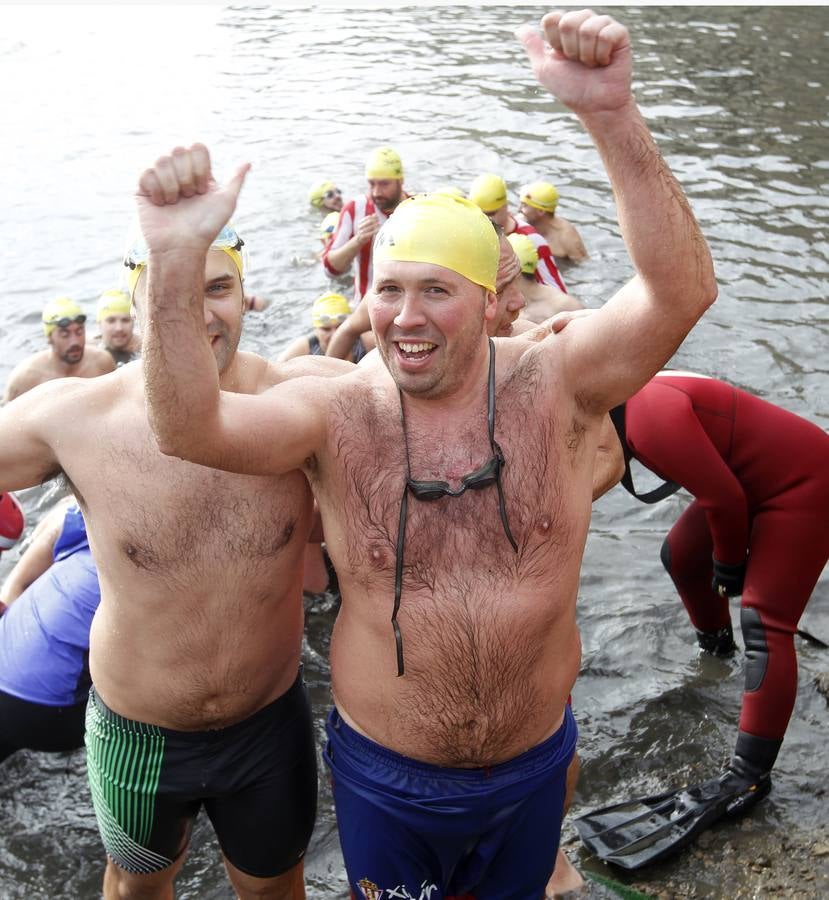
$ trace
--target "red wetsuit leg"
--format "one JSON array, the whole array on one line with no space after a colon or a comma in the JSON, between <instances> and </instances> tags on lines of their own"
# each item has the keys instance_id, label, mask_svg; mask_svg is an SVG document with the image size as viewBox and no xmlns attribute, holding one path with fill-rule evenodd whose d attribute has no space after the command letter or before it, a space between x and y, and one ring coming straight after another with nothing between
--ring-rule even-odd
<instances>
[{"instance_id":1,"label":"red wetsuit leg","mask_svg":"<svg viewBox=\"0 0 829 900\"><path fill-rule=\"evenodd\" d=\"M711 586L713 572L712 559L713 544L705 513L698 501L693 501L677 520L666 538L667 548L663 546L662 559L695 628L701 631L714 632L730 624L729 602L715 593Z\"/></svg>"},{"instance_id":2,"label":"red wetsuit leg","mask_svg":"<svg viewBox=\"0 0 829 900\"><path fill-rule=\"evenodd\" d=\"M743 608L756 611L762 624L759 644L755 648L742 626L747 647L746 684L740 720L740 730L760 737L782 739L794 705L797 686L797 662L793 639L799 620L829 556L829 533L824 510L785 509L785 496L776 498L774 508L757 512L753 519L749 557L742 603Z\"/></svg>"}]
</instances>

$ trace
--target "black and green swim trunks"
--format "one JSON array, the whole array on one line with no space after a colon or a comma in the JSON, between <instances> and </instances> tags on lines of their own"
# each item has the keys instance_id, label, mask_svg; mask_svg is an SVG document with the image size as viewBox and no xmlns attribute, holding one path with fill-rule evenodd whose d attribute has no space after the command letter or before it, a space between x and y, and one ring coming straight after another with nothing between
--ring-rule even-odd
<instances>
[{"instance_id":1,"label":"black and green swim trunks","mask_svg":"<svg viewBox=\"0 0 829 900\"><path fill-rule=\"evenodd\" d=\"M172 864L185 849L194 817L203 805L212 823L224 855L236 868L255 877L274 877L291 869L303 857L316 820L317 774L313 726L307 691L300 672L294 685L283 695L242 722L220 729L197 732L180 732L124 718L108 708L92 688L87 708L86 737L88 776L99 829L107 853L114 863L129 872L143 874L160 871Z\"/></svg>"}]
</instances>

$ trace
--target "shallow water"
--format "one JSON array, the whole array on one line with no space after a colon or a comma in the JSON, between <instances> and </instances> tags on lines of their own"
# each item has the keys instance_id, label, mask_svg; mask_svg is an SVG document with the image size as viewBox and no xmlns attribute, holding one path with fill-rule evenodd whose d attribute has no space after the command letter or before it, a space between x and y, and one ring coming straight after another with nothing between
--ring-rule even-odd
<instances>
[{"instance_id":1,"label":"shallow water","mask_svg":"<svg viewBox=\"0 0 829 900\"><path fill-rule=\"evenodd\" d=\"M542 7L514 6L371 9L189 6L1 8L0 81L5 87L0 265L5 276L0 301L0 378L4 383L15 362L43 346L38 313L50 297L70 293L92 311L99 292L118 284L135 183L142 168L176 144L205 140L223 177L244 159L254 163L235 220L252 250L249 289L274 300L267 312L249 317L242 345L270 357L307 328L310 303L331 284L314 261L320 216L306 205L306 189L319 178L332 178L349 194L362 190L362 162L372 146L390 142L403 156L409 191L453 183L464 189L480 171L501 172L515 203L518 186L541 176L557 183L562 214L577 224L592 255L587 264L563 269L570 290L596 307L631 275L604 173L591 144L570 113L537 90L511 29L544 13ZM636 55L635 91L658 142L690 198L714 254L721 296L679 351L674 364L725 378L822 425L829 423L827 351L827 74L825 52L829 15L827 8L650 8L615 11L631 27ZM573 693L584 763L576 810L712 774L729 755L735 735L742 684L741 663L698 658L684 611L659 563L659 546L688 499L683 492L654 507L639 506L618 487L597 504L585 557L579 612L584 645L584 671ZM88 898L99 893L103 859L88 798L82 752L63 757L21 753L0 768L0 898ZM829 652L798 642L801 690L776 771L775 792L752 814L760 829L828 828L829 813L814 787L824 782L829 716L813 677L829 668ZM343 897L345 889L330 796L323 777L317 826L306 864L310 898ZM210 829L200 819L177 895L184 898L230 897ZM320 734L328 696L327 647L333 611L324 601L309 609L306 663ZM804 617L803 626L829 640L829 579L825 574ZM21 492L32 522L54 498L53 490ZM14 551L0 561L0 576L14 563Z\"/></svg>"}]
</instances>

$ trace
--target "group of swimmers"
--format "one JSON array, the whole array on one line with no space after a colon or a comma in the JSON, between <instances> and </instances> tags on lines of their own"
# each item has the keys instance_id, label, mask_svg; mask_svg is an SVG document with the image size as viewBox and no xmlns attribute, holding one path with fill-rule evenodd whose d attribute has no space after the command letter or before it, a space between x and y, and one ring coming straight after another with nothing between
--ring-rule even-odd
<instances>
[{"instance_id":1,"label":"group of swimmers","mask_svg":"<svg viewBox=\"0 0 829 900\"><path fill-rule=\"evenodd\" d=\"M104 897L168 896L185 857L194 816L203 807L215 828L230 881L238 897L304 898L303 858L315 821L317 781L315 740L301 664L305 546L321 528L343 597L331 640L332 699L323 757L329 769L350 892L354 898L538 898L561 891L573 876L557 847L561 824L575 782L577 730L569 696L580 666L576 597L592 499L620 479L635 493L626 462L633 457L698 497L668 537L662 559L688 608L704 652L733 653L727 598L742 594L747 686L735 751L727 770L711 781L662 798L651 834L588 814L579 828L588 846L619 865L644 864L673 851L718 817L744 811L765 795L793 702L793 630L829 554L825 524L827 436L814 425L704 375L658 373L717 296L710 252L681 189L659 153L631 93L631 57L628 30L611 17L586 11L550 14L520 35L539 83L577 115L600 152L618 203L621 229L636 275L598 310L569 310L540 325L516 328L523 265L510 238L522 229L492 177L472 200L441 191L404 197L402 165L391 148L380 148L368 162L369 195L345 202L322 258L332 275L355 266L356 308L331 295L316 305L315 327L336 325L348 348L369 329L377 347L357 364L309 349L275 363L238 349L246 303L241 238L229 224L249 168L243 164L226 185L216 184L207 147L176 148L140 175L136 199L142 234L126 254L130 297L142 326L142 360L95 378L49 378L0 408L0 490L19 490L64 474L78 503L58 512L42 542L53 562L39 577L58 577L71 557L80 568L93 559L98 588L89 634L88 701L70 692L26 702L83 709L89 782L106 858ZM11 599L0 626L15 635L43 585L37 578ZM809 459L758 465L764 435L781 435ZM0 691L21 700L19 686L0 672ZM529 199L549 205L550 193L534 187Z\"/></svg>"}]
</instances>

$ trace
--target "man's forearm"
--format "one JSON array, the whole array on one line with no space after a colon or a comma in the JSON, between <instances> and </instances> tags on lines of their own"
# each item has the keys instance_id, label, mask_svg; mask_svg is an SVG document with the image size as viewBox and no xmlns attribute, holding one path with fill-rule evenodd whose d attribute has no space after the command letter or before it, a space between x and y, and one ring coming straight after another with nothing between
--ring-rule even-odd
<instances>
[{"instance_id":1,"label":"man's forearm","mask_svg":"<svg viewBox=\"0 0 829 900\"><path fill-rule=\"evenodd\" d=\"M341 247L329 250L324 256L325 266L335 274L342 274L348 271L360 251L362 245L355 236L350 239Z\"/></svg>"},{"instance_id":2,"label":"man's forearm","mask_svg":"<svg viewBox=\"0 0 829 900\"><path fill-rule=\"evenodd\" d=\"M196 252L182 251L173 253L150 255L148 268L147 301L148 314L144 336L143 367L148 405L148 416L162 452L185 456L188 447L199 440L203 425L214 417L218 408L219 384L215 360L206 337L203 300L205 254Z\"/></svg>"},{"instance_id":3,"label":"man's forearm","mask_svg":"<svg viewBox=\"0 0 829 900\"><path fill-rule=\"evenodd\" d=\"M590 134L602 158L613 188L621 231L637 273L655 297L665 297L672 303L680 295L684 304L701 306L700 314L716 297L716 283L709 249L682 189L660 153L633 98L624 109L580 115L582 122Z\"/></svg>"},{"instance_id":4,"label":"man's forearm","mask_svg":"<svg viewBox=\"0 0 829 900\"><path fill-rule=\"evenodd\" d=\"M360 334L360 329L354 329L349 318L340 325L332 336L326 349L326 356L346 360L351 360L352 350L356 341Z\"/></svg>"}]
</instances>

